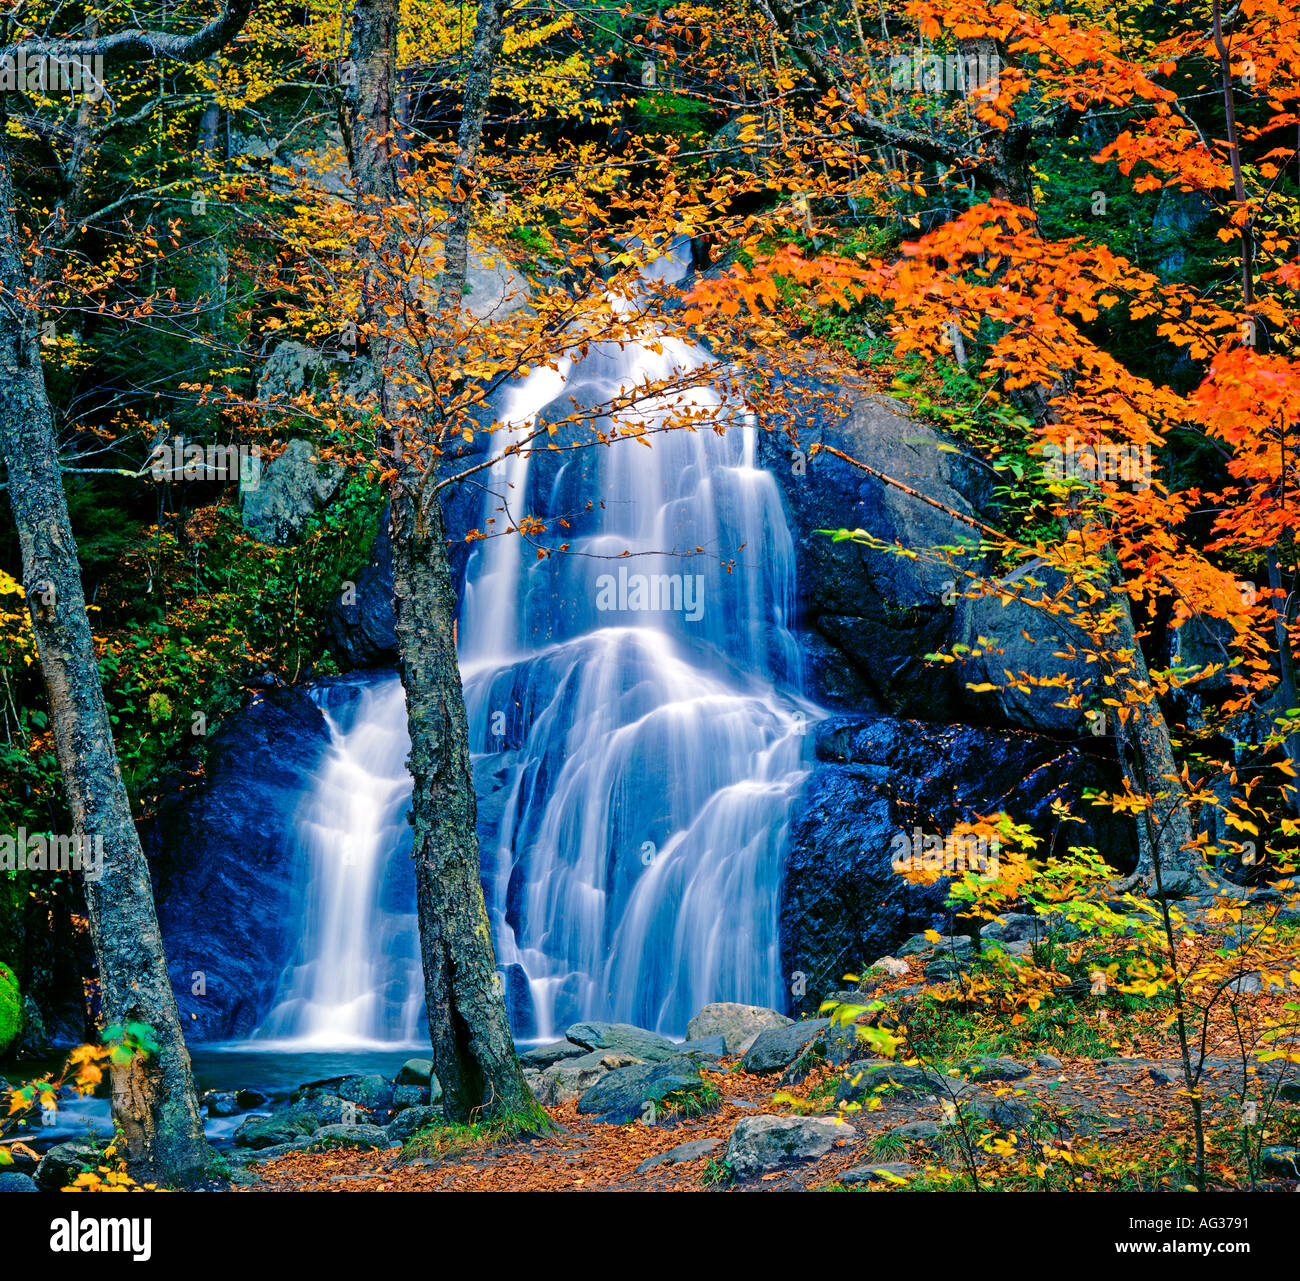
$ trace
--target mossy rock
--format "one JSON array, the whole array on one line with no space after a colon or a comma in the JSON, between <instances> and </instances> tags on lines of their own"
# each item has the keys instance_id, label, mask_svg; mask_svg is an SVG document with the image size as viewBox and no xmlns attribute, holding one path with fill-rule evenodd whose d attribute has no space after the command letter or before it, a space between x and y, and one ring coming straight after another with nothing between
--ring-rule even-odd
<instances>
[{"instance_id":1,"label":"mossy rock","mask_svg":"<svg viewBox=\"0 0 1300 1281\"><path fill-rule=\"evenodd\" d=\"M21 1032L23 1025L23 1002L16 976L11 968L0 960L0 1054L5 1053L16 1040Z\"/></svg>"}]
</instances>

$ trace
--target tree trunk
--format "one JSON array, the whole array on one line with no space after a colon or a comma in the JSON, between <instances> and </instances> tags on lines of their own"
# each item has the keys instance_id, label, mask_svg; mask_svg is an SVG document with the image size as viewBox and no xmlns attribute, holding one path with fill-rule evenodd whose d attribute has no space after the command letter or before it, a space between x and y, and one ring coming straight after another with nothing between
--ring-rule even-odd
<instances>
[{"instance_id":1,"label":"tree trunk","mask_svg":"<svg viewBox=\"0 0 1300 1281\"><path fill-rule=\"evenodd\" d=\"M1195 833L1187 795L1180 780L1167 724L1153 691L1146 703L1128 703L1132 713L1125 723L1114 716L1117 753L1124 776L1133 792L1148 799L1149 807L1137 820L1139 856L1133 873L1120 886L1126 890L1140 885L1148 896L1173 898L1208 895L1226 887L1218 886L1209 873L1200 850L1193 844ZM1131 686L1150 692L1149 673L1132 618L1130 597L1120 584L1115 593L1115 631L1102 662L1107 675L1114 678L1116 691ZM1115 655L1126 650L1132 653L1130 665L1124 665Z\"/></svg>"},{"instance_id":2,"label":"tree trunk","mask_svg":"<svg viewBox=\"0 0 1300 1281\"><path fill-rule=\"evenodd\" d=\"M22 551L24 584L48 695L50 719L75 836L103 842L103 875L84 884L90 928L98 968L103 1012L107 1023L145 1023L152 1028L159 1052L112 1070L112 1113L125 1136L127 1165L137 1180L184 1184L202 1175L214 1158L206 1141L153 901L150 877L117 761L90 630L58 458L58 444L42 374L37 336L38 313L22 300L31 280L20 256L8 156L0 146L0 286L9 304L0 310L0 429L12 508Z\"/></svg>"},{"instance_id":3,"label":"tree trunk","mask_svg":"<svg viewBox=\"0 0 1300 1281\"><path fill-rule=\"evenodd\" d=\"M392 375L403 363L403 338L389 334L383 300L411 286L394 266L403 260L399 236L390 222L376 244L366 235L357 240L367 284L363 300L388 434L395 617L411 744L413 852L427 1010L435 1073L442 1085L446 1115L454 1122L505 1116L534 1126L546 1122L524 1082L507 1019L481 884L467 718L456 653L455 600L440 504L432 492L429 450L409 448L411 427ZM349 76L342 121L360 210L376 215L397 197L401 148L393 134L398 0L356 0L349 14ZM462 145L468 130L478 150L501 22L496 0L485 0L479 11L480 29L486 12L498 35L489 38L492 57L482 57L483 32L478 32L467 85L456 173L465 182L474 159ZM452 261L439 283L439 294L458 306L464 283L467 241L455 232L468 211L454 210L444 254ZM415 441L427 446L437 431L424 417L415 426Z\"/></svg>"}]
</instances>

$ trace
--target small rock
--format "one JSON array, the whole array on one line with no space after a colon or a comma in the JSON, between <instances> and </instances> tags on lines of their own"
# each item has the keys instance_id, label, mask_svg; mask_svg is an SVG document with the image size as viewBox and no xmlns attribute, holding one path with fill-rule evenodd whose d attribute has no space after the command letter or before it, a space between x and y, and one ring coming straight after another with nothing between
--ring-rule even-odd
<instances>
[{"instance_id":1,"label":"small rock","mask_svg":"<svg viewBox=\"0 0 1300 1281\"><path fill-rule=\"evenodd\" d=\"M395 1080L395 1085L428 1085L433 1073L432 1060L421 1058L411 1058L404 1062L397 1072Z\"/></svg>"},{"instance_id":2,"label":"small rock","mask_svg":"<svg viewBox=\"0 0 1300 1281\"><path fill-rule=\"evenodd\" d=\"M705 1138L687 1142L660 1154L647 1158L636 1168L636 1173L641 1174L661 1164L679 1164L689 1162L707 1154L718 1146L722 1140L715 1138Z\"/></svg>"},{"instance_id":3,"label":"small rock","mask_svg":"<svg viewBox=\"0 0 1300 1281\"><path fill-rule=\"evenodd\" d=\"M892 977L898 977L906 975L910 972L908 962L898 958L888 956L880 958L870 968L884 973Z\"/></svg>"},{"instance_id":4,"label":"small rock","mask_svg":"<svg viewBox=\"0 0 1300 1281\"><path fill-rule=\"evenodd\" d=\"M964 1093L959 1098L959 1106L965 1112L978 1114L994 1124L1008 1130L1024 1129L1032 1122L1034 1113L1029 1103L1011 1097L995 1095L989 1092L972 1090Z\"/></svg>"},{"instance_id":5,"label":"small rock","mask_svg":"<svg viewBox=\"0 0 1300 1281\"><path fill-rule=\"evenodd\" d=\"M1165 1068L1154 1067L1149 1070L1152 1080L1157 1084L1165 1086L1174 1084L1176 1079L1174 1074Z\"/></svg>"},{"instance_id":6,"label":"small rock","mask_svg":"<svg viewBox=\"0 0 1300 1281\"><path fill-rule=\"evenodd\" d=\"M249 1108L241 1107L234 1092L224 1092L210 1091L204 1095L205 1110L208 1116L214 1118L225 1118L237 1115L242 1111L250 1110L251 1104Z\"/></svg>"},{"instance_id":7,"label":"small rock","mask_svg":"<svg viewBox=\"0 0 1300 1281\"><path fill-rule=\"evenodd\" d=\"M1264 1147L1260 1153L1260 1169L1262 1174L1288 1179L1300 1179L1300 1147L1292 1145L1275 1145Z\"/></svg>"},{"instance_id":8,"label":"small rock","mask_svg":"<svg viewBox=\"0 0 1300 1281\"><path fill-rule=\"evenodd\" d=\"M986 940L1005 944L1041 941L1046 937L1047 930L1045 921L1037 915L1008 913L986 923L980 930L981 937Z\"/></svg>"},{"instance_id":9,"label":"small rock","mask_svg":"<svg viewBox=\"0 0 1300 1281\"><path fill-rule=\"evenodd\" d=\"M1259 972L1250 972L1229 984L1230 989L1240 994L1251 994L1263 991L1278 993L1291 990L1292 984L1289 975L1275 974L1265 975Z\"/></svg>"},{"instance_id":10,"label":"small rock","mask_svg":"<svg viewBox=\"0 0 1300 1281\"><path fill-rule=\"evenodd\" d=\"M850 1063L836 1089L835 1102L837 1106L860 1105L878 1092L882 1094L897 1093L942 1097L948 1096L950 1086L947 1080L931 1069L883 1060L860 1060ZM950 1087L954 1093L960 1086L961 1082L953 1081Z\"/></svg>"},{"instance_id":11,"label":"small rock","mask_svg":"<svg viewBox=\"0 0 1300 1281\"><path fill-rule=\"evenodd\" d=\"M16 1171L0 1171L0 1193L11 1192L35 1192L39 1190L35 1181L27 1175Z\"/></svg>"},{"instance_id":12,"label":"small rock","mask_svg":"<svg viewBox=\"0 0 1300 1281\"><path fill-rule=\"evenodd\" d=\"M771 1008L725 1002L717 1002L704 1006L687 1024L687 1039L694 1040L715 1034L723 1036L728 1054L739 1053L742 1045L749 1037L765 1030L789 1025L793 1020Z\"/></svg>"},{"instance_id":13,"label":"small rock","mask_svg":"<svg viewBox=\"0 0 1300 1281\"><path fill-rule=\"evenodd\" d=\"M955 957L946 953L935 955L925 966L924 973L926 979L935 982L946 982L952 980L969 968L965 958L961 956Z\"/></svg>"},{"instance_id":14,"label":"small rock","mask_svg":"<svg viewBox=\"0 0 1300 1281\"><path fill-rule=\"evenodd\" d=\"M711 1059L721 1059L729 1053L726 1047L725 1039L722 1034L712 1034L707 1036L694 1039L681 1043L678 1047L679 1054Z\"/></svg>"},{"instance_id":15,"label":"small rock","mask_svg":"<svg viewBox=\"0 0 1300 1281\"><path fill-rule=\"evenodd\" d=\"M898 957L918 956L937 952L944 955L964 958L973 951L974 945L970 937L962 935L948 936L941 936L937 943L928 939L924 933L913 936L895 951Z\"/></svg>"},{"instance_id":16,"label":"small rock","mask_svg":"<svg viewBox=\"0 0 1300 1281\"><path fill-rule=\"evenodd\" d=\"M810 1043L818 1039L830 1025L830 1020L824 1018L807 1020L780 1027L768 1029L760 1033L745 1053L740 1065L745 1072L766 1073L781 1071L788 1067Z\"/></svg>"},{"instance_id":17,"label":"small rock","mask_svg":"<svg viewBox=\"0 0 1300 1281\"><path fill-rule=\"evenodd\" d=\"M429 1102L429 1088L427 1084L399 1084L394 1087L391 1108L395 1112L414 1107L426 1106Z\"/></svg>"},{"instance_id":18,"label":"small rock","mask_svg":"<svg viewBox=\"0 0 1300 1281\"><path fill-rule=\"evenodd\" d=\"M972 1081L996 1081L1000 1080L1013 1081L1023 1079L1031 1074L1030 1068L1012 1059L1003 1057L974 1056L960 1063L960 1070Z\"/></svg>"},{"instance_id":19,"label":"small rock","mask_svg":"<svg viewBox=\"0 0 1300 1281\"><path fill-rule=\"evenodd\" d=\"M362 1119L360 1106L328 1091L317 1091L299 1099L293 1104L288 1113L312 1119L313 1128L323 1125L339 1123L353 1124Z\"/></svg>"},{"instance_id":20,"label":"small rock","mask_svg":"<svg viewBox=\"0 0 1300 1281\"><path fill-rule=\"evenodd\" d=\"M392 1144L384 1128L368 1124L352 1125L337 1124L322 1127L314 1133L312 1146L326 1148L340 1147L366 1149L388 1148Z\"/></svg>"},{"instance_id":21,"label":"small rock","mask_svg":"<svg viewBox=\"0 0 1300 1281\"><path fill-rule=\"evenodd\" d=\"M101 1146L89 1139L77 1139L61 1143L51 1148L43 1155L36 1172L35 1181L40 1191L57 1191L71 1183L82 1170L97 1168Z\"/></svg>"},{"instance_id":22,"label":"small rock","mask_svg":"<svg viewBox=\"0 0 1300 1281\"><path fill-rule=\"evenodd\" d=\"M660 1034L628 1024L597 1022L583 1022L572 1026L564 1033L567 1039L590 1050L609 1050L620 1051L644 1062L662 1062L675 1056L679 1052L676 1044Z\"/></svg>"},{"instance_id":23,"label":"small rock","mask_svg":"<svg viewBox=\"0 0 1300 1281\"><path fill-rule=\"evenodd\" d=\"M393 1096L393 1088L386 1078L378 1074L346 1078L336 1091L340 1097L372 1112L386 1111L390 1107Z\"/></svg>"},{"instance_id":24,"label":"small rock","mask_svg":"<svg viewBox=\"0 0 1300 1281\"><path fill-rule=\"evenodd\" d=\"M830 1007L836 1007L844 1005L867 1005L867 993L862 990L838 990L828 993L823 999L818 1009L829 1016L833 1011Z\"/></svg>"},{"instance_id":25,"label":"small rock","mask_svg":"<svg viewBox=\"0 0 1300 1281\"><path fill-rule=\"evenodd\" d=\"M579 1097L577 1110L602 1122L624 1124L645 1117L648 1105L655 1107L668 1095L694 1093L703 1089L704 1083L697 1063L689 1056L680 1056L666 1061L628 1066L606 1073Z\"/></svg>"},{"instance_id":26,"label":"small rock","mask_svg":"<svg viewBox=\"0 0 1300 1281\"><path fill-rule=\"evenodd\" d=\"M943 1132L942 1127L935 1122L922 1120L905 1124L896 1127L886 1132L897 1137L908 1143L923 1143L928 1145L933 1143L940 1138Z\"/></svg>"},{"instance_id":27,"label":"small rock","mask_svg":"<svg viewBox=\"0 0 1300 1281\"><path fill-rule=\"evenodd\" d=\"M1036 1056L1035 1061L1036 1065L1047 1070L1058 1070L1062 1069L1064 1065L1060 1059L1050 1054L1043 1053Z\"/></svg>"},{"instance_id":28,"label":"small rock","mask_svg":"<svg viewBox=\"0 0 1300 1281\"><path fill-rule=\"evenodd\" d=\"M890 1163L866 1164L855 1167L837 1176L837 1182L844 1185L852 1185L866 1183L892 1183L912 1177L917 1173L917 1166L904 1162L892 1162Z\"/></svg>"},{"instance_id":29,"label":"small rock","mask_svg":"<svg viewBox=\"0 0 1300 1281\"><path fill-rule=\"evenodd\" d=\"M315 1118L306 1112L294 1110L269 1116L249 1116L235 1131L233 1141L236 1146L258 1150L292 1143L299 1138L310 1135L317 1130L318 1124Z\"/></svg>"},{"instance_id":30,"label":"small rock","mask_svg":"<svg viewBox=\"0 0 1300 1281\"><path fill-rule=\"evenodd\" d=\"M425 1106L403 1109L391 1123L384 1129L390 1143L401 1144L422 1129L443 1119L443 1110L439 1107Z\"/></svg>"},{"instance_id":31,"label":"small rock","mask_svg":"<svg viewBox=\"0 0 1300 1281\"><path fill-rule=\"evenodd\" d=\"M564 1059L580 1057L590 1052L587 1048L568 1040L564 1040L533 1048L520 1055L520 1062L527 1069L545 1069Z\"/></svg>"},{"instance_id":32,"label":"small rock","mask_svg":"<svg viewBox=\"0 0 1300 1281\"><path fill-rule=\"evenodd\" d=\"M839 1142L857 1138L853 1127L833 1119L816 1117L783 1117L764 1115L740 1120L732 1131L727 1148L727 1160L737 1180L751 1179L765 1172L825 1155Z\"/></svg>"}]
</instances>

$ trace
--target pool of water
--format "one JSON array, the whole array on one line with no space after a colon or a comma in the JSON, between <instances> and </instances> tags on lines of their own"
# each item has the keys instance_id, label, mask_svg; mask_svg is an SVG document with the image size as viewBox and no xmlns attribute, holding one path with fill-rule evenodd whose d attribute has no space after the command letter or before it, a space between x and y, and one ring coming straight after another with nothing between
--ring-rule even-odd
<instances>
[{"instance_id":1,"label":"pool of water","mask_svg":"<svg viewBox=\"0 0 1300 1281\"><path fill-rule=\"evenodd\" d=\"M429 1046L416 1044L367 1049L307 1051L269 1048L250 1050L247 1043L228 1046L198 1046L190 1050L199 1094L209 1090L255 1089L275 1100L284 1098L301 1085L335 1077L379 1073L391 1079L409 1057L429 1057ZM47 1123L8 1133L10 1138L19 1138L40 1150L57 1142L87 1134L108 1135L112 1133L107 1080L92 1096L80 1097L68 1090ZM63 1066L61 1059L28 1062L4 1073L14 1083L36 1079ZM250 1112L230 1117L205 1117L205 1131L214 1142L227 1141Z\"/></svg>"}]
</instances>

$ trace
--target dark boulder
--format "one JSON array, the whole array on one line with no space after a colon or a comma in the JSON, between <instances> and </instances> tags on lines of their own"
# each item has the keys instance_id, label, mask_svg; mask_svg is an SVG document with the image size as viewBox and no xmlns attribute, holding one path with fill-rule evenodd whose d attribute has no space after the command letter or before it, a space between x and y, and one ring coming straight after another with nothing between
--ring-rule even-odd
<instances>
[{"instance_id":1,"label":"dark boulder","mask_svg":"<svg viewBox=\"0 0 1300 1281\"><path fill-rule=\"evenodd\" d=\"M741 1070L762 1074L783 1071L809 1047L823 1037L830 1026L830 1018L818 1018L767 1029L760 1032L741 1060Z\"/></svg>"},{"instance_id":2,"label":"dark boulder","mask_svg":"<svg viewBox=\"0 0 1300 1281\"><path fill-rule=\"evenodd\" d=\"M589 1050L615 1050L642 1060L656 1062L669 1059L681 1052L678 1045L660 1034L628 1024L589 1021L572 1025L565 1033L566 1039Z\"/></svg>"},{"instance_id":3,"label":"dark boulder","mask_svg":"<svg viewBox=\"0 0 1300 1281\"><path fill-rule=\"evenodd\" d=\"M75 1139L58 1144L44 1153L37 1168L35 1181L40 1191L55 1192L71 1184L80 1172L96 1170L101 1159L101 1151L106 1144L90 1139Z\"/></svg>"},{"instance_id":4,"label":"dark boulder","mask_svg":"<svg viewBox=\"0 0 1300 1281\"><path fill-rule=\"evenodd\" d=\"M250 1116L235 1131L233 1140L236 1146L260 1150L292 1143L314 1133L319 1127L316 1118L305 1112L297 1109L268 1116Z\"/></svg>"},{"instance_id":5,"label":"dark boulder","mask_svg":"<svg viewBox=\"0 0 1300 1281\"><path fill-rule=\"evenodd\" d=\"M1132 821L1086 805L1082 789L1115 785L1111 764L1039 735L1017 731L894 720L833 717L816 726L814 768L793 816L779 908L783 973L802 975L807 995L795 1002L797 1010L812 1012L819 993L838 988L845 974L859 973L911 936L932 928L949 934L953 923L945 904L947 882L917 886L892 867L900 836L909 841L915 832L941 837L962 820L1003 810L1050 842L1093 846L1121 872L1132 865ZM1083 822L1061 825L1050 809L1054 799L1063 800Z\"/></svg>"},{"instance_id":6,"label":"dark boulder","mask_svg":"<svg viewBox=\"0 0 1300 1281\"><path fill-rule=\"evenodd\" d=\"M956 599L953 570L942 564L901 556L887 550L896 543L911 551L977 540L972 527L826 452L810 455L812 445L833 447L962 514L975 516L987 486L977 463L926 423L911 417L903 401L834 384L829 373L824 380L805 378L787 394L804 397L810 411L796 445L781 431L762 432L759 458L781 488L795 546L801 631L809 694L825 706L941 718L959 710L962 691L949 670L926 662L925 654L942 648L952 636ZM865 531L878 543L835 542L822 531L844 529Z\"/></svg>"},{"instance_id":7,"label":"dark boulder","mask_svg":"<svg viewBox=\"0 0 1300 1281\"><path fill-rule=\"evenodd\" d=\"M578 1112L607 1123L624 1124L652 1115L658 1118L659 1106L668 1096L697 1094L703 1090L704 1082L697 1063L687 1055L661 1062L639 1064L609 1071L580 1096L577 1106Z\"/></svg>"},{"instance_id":8,"label":"dark boulder","mask_svg":"<svg viewBox=\"0 0 1300 1281\"><path fill-rule=\"evenodd\" d=\"M393 580L389 515L386 507L377 519L377 531L368 561L352 583L344 583L342 593L325 615L325 629L331 654L341 669L377 667L396 663L398 651L392 602Z\"/></svg>"},{"instance_id":9,"label":"dark boulder","mask_svg":"<svg viewBox=\"0 0 1300 1281\"><path fill-rule=\"evenodd\" d=\"M202 786L167 797L143 834L153 867L156 900L171 976L188 1041L238 1038L252 1032L266 1012L282 971L296 944L302 880L293 816L330 737L319 707L300 689L274 687L259 691L251 703L228 720L211 739Z\"/></svg>"}]
</instances>

